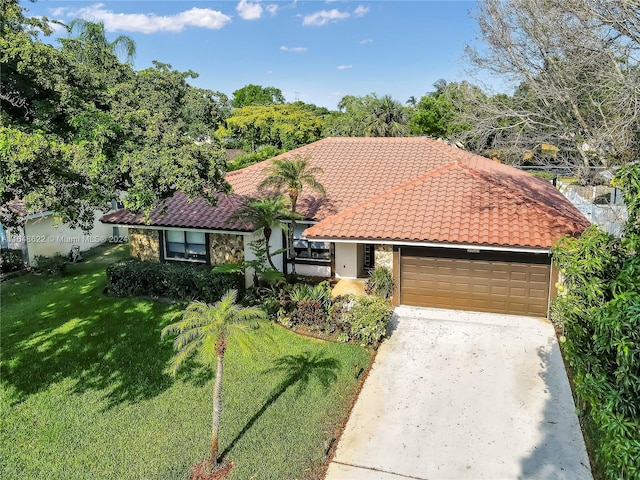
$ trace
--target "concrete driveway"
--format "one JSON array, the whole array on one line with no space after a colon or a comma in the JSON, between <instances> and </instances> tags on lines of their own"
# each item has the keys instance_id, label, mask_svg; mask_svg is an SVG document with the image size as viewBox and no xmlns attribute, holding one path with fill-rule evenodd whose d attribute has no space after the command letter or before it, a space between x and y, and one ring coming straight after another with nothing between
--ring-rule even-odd
<instances>
[{"instance_id":1,"label":"concrete driveway","mask_svg":"<svg viewBox=\"0 0 640 480\"><path fill-rule=\"evenodd\" d=\"M552 325L544 319L458 311L401 307L396 309L391 336L380 348L374 365L353 410L326 476L326 480L475 479L546 479L592 480L589 463L563 363Z\"/></svg>"}]
</instances>

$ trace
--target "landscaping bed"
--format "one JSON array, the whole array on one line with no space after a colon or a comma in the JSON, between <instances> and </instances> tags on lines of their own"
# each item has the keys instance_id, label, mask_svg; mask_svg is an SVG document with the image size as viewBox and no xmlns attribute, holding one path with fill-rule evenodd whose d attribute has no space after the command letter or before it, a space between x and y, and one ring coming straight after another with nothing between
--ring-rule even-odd
<instances>
[{"instance_id":1,"label":"landscaping bed","mask_svg":"<svg viewBox=\"0 0 640 480\"><path fill-rule=\"evenodd\" d=\"M197 364L173 380L163 371L172 353L171 341L160 341L160 331L184 305L104 296L106 266L129 256L126 246L108 246L86 254L84 263L68 265L60 278L31 274L2 283L2 346L0 400L0 478L129 479L186 479L190 467L204 457L209 449L213 371ZM306 338L275 325L259 338L257 353L249 354L231 345L226 356L224 396L220 451L223 459L234 462L230 478L247 479L321 478L323 465L359 385L358 373L370 366L370 352L356 345L334 343Z\"/></svg>"}]
</instances>

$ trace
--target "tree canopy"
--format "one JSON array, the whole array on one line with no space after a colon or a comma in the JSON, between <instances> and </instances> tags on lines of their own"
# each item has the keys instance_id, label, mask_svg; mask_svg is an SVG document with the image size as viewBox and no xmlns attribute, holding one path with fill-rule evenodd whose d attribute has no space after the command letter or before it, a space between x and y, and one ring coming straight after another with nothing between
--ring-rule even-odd
<instances>
[{"instance_id":1,"label":"tree canopy","mask_svg":"<svg viewBox=\"0 0 640 480\"><path fill-rule=\"evenodd\" d=\"M471 127L462 137L466 144L480 153L488 149L497 149L511 161L517 161L529 152L538 152L543 144L553 145L553 162L586 172L592 166L616 166L637 158L640 152L640 72L637 55L640 44L640 3L636 0L552 0L543 2L536 0L485 0L478 13L477 18L486 48L481 50L469 48L468 53L473 65L517 86L513 96L472 97L468 103L472 107L462 111Z\"/></svg>"},{"instance_id":2,"label":"tree canopy","mask_svg":"<svg viewBox=\"0 0 640 480\"><path fill-rule=\"evenodd\" d=\"M222 94L189 86L187 80L196 76L194 72L179 72L157 61L154 67L137 72L130 65L119 61L104 38L104 29L86 21L78 37L64 38L57 49L39 38L51 32L46 20L26 19L22 7L9 3L3 5L3 34L0 40L0 72L3 89L0 99L0 222L6 226L17 226L21 220L7 205L15 199L23 199L30 211L52 210L63 222L90 229L95 209L107 210L111 201L125 192L124 204L133 211L148 212L162 200L180 189L190 196L201 196L213 201L217 191L228 189L223 177L225 158L214 133L228 110L228 99Z\"/></svg>"},{"instance_id":3,"label":"tree canopy","mask_svg":"<svg viewBox=\"0 0 640 480\"><path fill-rule=\"evenodd\" d=\"M409 110L389 95L379 97L374 93L363 96L348 95L342 98L338 105L339 112L332 112L325 117L324 136L354 136L358 137L369 136L407 136L411 133L408 125L410 118Z\"/></svg>"},{"instance_id":4,"label":"tree canopy","mask_svg":"<svg viewBox=\"0 0 640 480\"><path fill-rule=\"evenodd\" d=\"M248 106L253 106L257 105L262 106L285 103L285 100L280 89L271 86L265 87L259 85L249 84L233 92L233 97L231 103L234 108L240 108Z\"/></svg>"},{"instance_id":5,"label":"tree canopy","mask_svg":"<svg viewBox=\"0 0 640 480\"><path fill-rule=\"evenodd\" d=\"M462 102L468 94L467 90L473 90L481 95L480 89L466 82L448 82L440 80L434 84L435 91L426 94L416 102L411 112L410 128L415 135L426 135L438 138L452 138L456 134L468 128L466 124L461 123L460 112Z\"/></svg>"},{"instance_id":6,"label":"tree canopy","mask_svg":"<svg viewBox=\"0 0 640 480\"><path fill-rule=\"evenodd\" d=\"M305 106L295 102L295 104L255 105L234 109L231 114L226 120L226 125L218 130L217 134L220 139L242 147L246 150L252 152L265 145L270 145L280 149L288 150L299 147L320 139L323 125L322 118Z\"/></svg>"}]
</instances>

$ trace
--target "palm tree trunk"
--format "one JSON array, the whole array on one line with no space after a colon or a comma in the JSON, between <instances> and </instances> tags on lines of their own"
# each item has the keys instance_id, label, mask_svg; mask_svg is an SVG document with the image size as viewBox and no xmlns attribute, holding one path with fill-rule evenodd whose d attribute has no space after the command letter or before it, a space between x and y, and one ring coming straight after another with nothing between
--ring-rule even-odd
<instances>
[{"instance_id":1,"label":"palm tree trunk","mask_svg":"<svg viewBox=\"0 0 640 480\"><path fill-rule=\"evenodd\" d=\"M210 462L213 468L218 464L218 443L222 409L222 395L223 373L223 362L226 345L224 338L220 339L216 348L217 358L216 376L215 379L213 393L212 431L211 449L210 456Z\"/></svg>"},{"instance_id":2,"label":"palm tree trunk","mask_svg":"<svg viewBox=\"0 0 640 480\"><path fill-rule=\"evenodd\" d=\"M298 192L292 189L290 192L292 217L291 220L291 227L288 233L289 239L289 257L291 261L291 275L296 275L296 267L295 260L296 254L294 246L294 239L296 222L295 221L297 200L298 196Z\"/></svg>"},{"instance_id":3,"label":"palm tree trunk","mask_svg":"<svg viewBox=\"0 0 640 480\"><path fill-rule=\"evenodd\" d=\"M271 256L269 243L271 238L272 230L269 228L265 227L263 231L264 236L266 245L266 253L267 259L269 264L273 270L277 270L274 264Z\"/></svg>"}]
</instances>

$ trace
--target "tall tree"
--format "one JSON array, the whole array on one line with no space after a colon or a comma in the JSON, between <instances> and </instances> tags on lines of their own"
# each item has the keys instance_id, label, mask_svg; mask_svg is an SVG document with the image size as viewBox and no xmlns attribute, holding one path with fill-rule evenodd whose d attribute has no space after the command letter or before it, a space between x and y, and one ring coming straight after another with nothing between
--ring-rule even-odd
<instances>
[{"instance_id":1,"label":"tall tree","mask_svg":"<svg viewBox=\"0 0 640 480\"><path fill-rule=\"evenodd\" d=\"M249 84L233 92L232 105L235 108L240 108L248 106L264 106L285 103L285 100L280 89L271 86L265 87L259 85Z\"/></svg>"},{"instance_id":2,"label":"tall tree","mask_svg":"<svg viewBox=\"0 0 640 480\"><path fill-rule=\"evenodd\" d=\"M460 112L463 99L468 95L467 90L471 89L480 94L480 89L464 81L460 83L454 82L449 83L444 80L440 80L434 83L435 91L422 96L411 113L410 128L415 135L428 135L433 137L450 139L455 134L468 128L466 124L462 123Z\"/></svg>"},{"instance_id":3,"label":"tall tree","mask_svg":"<svg viewBox=\"0 0 640 480\"><path fill-rule=\"evenodd\" d=\"M190 86L187 81L196 73L174 71L169 65L158 63L152 68L137 72L128 64L123 64L110 52L100 46L92 47L90 37L78 42L64 38L60 49L40 40L39 34L51 32L47 22L25 18L21 8L3 9L3 34L0 38L0 74L3 87L0 96L0 220L5 226L18 226L22 220L7 205L16 198L23 199L31 211L52 210L63 222L89 229L93 226L94 210L107 210L112 199L125 192L125 205L133 211L148 212L177 190L184 190L190 197L203 196L214 203L217 191L229 189L224 177L225 156L214 134L221 118L213 113L223 112L222 97ZM95 62L88 64L80 60L86 57L85 50L101 53Z\"/></svg>"},{"instance_id":4,"label":"tall tree","mask_svg":"<svg viewBox=\"0 0 640 480\"><path fill-rule=\"evenodd\" d=\"M327 136L404 136L410 133L408 123L410 119L407 109L397 101L387 95L380 98L374 93L363 96L353 96L349 95L342 98L338 105L339 112L335 112L325 117L325 124L323 134Z\"/></svg>"},{"instance_id":5,"label":"tall tree","mask_svg":"<svg viewBox=\"0 0 640 480\"><path fill-rule=\"evenodd\" d=\"M72 35L75 31L76 35L66 40L79 42L84 47L77 50L79 60L90 65L94 65L100 61L104 52L108 52L119 58L124 58L127 63L132 63L136 52L136 46L134 41L131 37L124 35L120 35L110 42L107 38L104 24L100 22L94 22L78 18L73 20L68 24Z\"/></svg>"},{"instance_id":6,"label":"tall tree","mask_svg":"<svg viewBox=\"0 0 640 480\"><path fill-rule=\"evenodd\" d=\"M280 228L284 231L288 230L286 223L282 220L292 218L292 214L287 201L278 191L276 194L250 200L246 203L234 214L233 219L240 219L252 225L254 232L260 232L263 236L265 241L267 261L273 270L277 270L273 262L272 255L270 251L270 241L272 234L274 228Z\"/></svg>"},{"instance_id":7,"label":"tall tree","mask_svg":"<svg viewBox=\"0 0 640 480\"><path fill-rule=\"evenodd\" d=\"M219 437L222 409L222 397L224 357L230 341L236 336L246 345L248 330L258 328L260 320L266 319L266 314L260 309L252 307L242 307L236 304L237 294L236 290L230 290L221 299L212 306L198 301L190 303L184 311L180 320L163 328L161 338L176 334L173 344L176 354L171 360L168 368L169 374L175 377L187 360L195 354L199 354L203 361L210 364L216 363L216 370L213 393L212 424L210 454L207 462L209 471L214 470L218 464Z\"/></svg>"},{"instance_id":8,"label":"tall tree","mask_svg":"<svg viewBox=\"0 0 640 480\"><path fill-rule=\"evenodd\" d=\"M372 108L368 113L366 120L365 131L365 136L380 137L395 137L406 136L411 132L407 125L409 121L409 116L405 108L397 101L393 100L391 96L385 95L373 104Z\"/></svg>"},{"instance_id":9,"label":"tall tree","mask_svg":"<svg viewBox=\"0 0 640 480\"><path fill-rule=\"evenodd\" d=\"M543 144L552 144L556 150L554 161L573 168L584 175L594 165L618 165L640 156L640 71L638 63L640 3L636 0L485 0L478 12L477 17L486 48L468 50L473 66L496 75L517 87L514 96L497 96L485 101L476 96L468 123L473 126L462 139L481 148L499 148L516 161L528 152L539 150Z\"/></svg>"},{"instance_id":10,"label":"tall tree","mask_svg":"<svg viewBox=\"0 0 640 480\"><path fill-rule=\"evenodd\" d=\"M320 138L323 124L322 117L303 105L297 104L277 104L268 106L255 105L234 109L231 114L226 120L226 126L219 129L217 133L218 138L236 143L241 147L252 152L256 151L261 146L270 145L280 149L289 150L315 141Z\"/></svg>"},{"instance_id":11,"label":"tall tree","mask_svg":"<svg viewBox=\"0 0 640 480\"><path fill-rule=\"evenodd\" d=\"M326 192L322 184L318 181L317 176L323 172L319 167L314 167L310 165L307 159L300 157L292 157L294 158L274 159L272 162L265 170L267 175L258 188L263 189L273 188L280 192L284 191L289 196L291 203L291 226L288 231L288 242L289 258L293 261L292 266L292 273L295 274L295 260L296 254L294 246L294 234L296 225L297 209L297 202L305 186L309 187L324 196Z\"/></svg>"}]
</instances>

